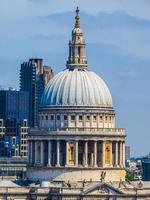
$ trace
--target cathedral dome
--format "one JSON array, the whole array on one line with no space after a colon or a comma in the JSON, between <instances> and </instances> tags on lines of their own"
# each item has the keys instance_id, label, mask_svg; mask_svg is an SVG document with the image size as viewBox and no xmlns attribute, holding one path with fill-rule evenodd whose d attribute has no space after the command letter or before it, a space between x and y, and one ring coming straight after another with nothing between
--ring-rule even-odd
<instances>
[{"instance_id":1,"label":"cathedral dome","mask_svg":"<svg viewBox=\"0 0 150 200\"><path fill-rule=\"evenodd\" d=\"M80 27L80 21L79 10L77 7L75 21L75 26L72 32L72 40L69 41L69 55L68 60L66 64L67 68L59 73L50 80L43 94L41 104L42 107L59 106L85 106L112 107L112 99L109 90L103 80L97 75L93 72L88 70L85 48L86 45L84 40L83 33Z\"/></svg>"},{"instance_id":2,"label":"cathedral dome","mask_svg":"<svg viewBox=\"0 0 150 200\"><path fill-rule=\"evenodd\" d=\"M42 107L55 106L89 106L108 107L112 107L112 100L111 95L108 88L102 79L97 75L93 72L86 69L79 68L76 68L72 69L66 69L60 72L55 76L51 79L46 88L42 97Z\"/></svg>"}]
</instances>

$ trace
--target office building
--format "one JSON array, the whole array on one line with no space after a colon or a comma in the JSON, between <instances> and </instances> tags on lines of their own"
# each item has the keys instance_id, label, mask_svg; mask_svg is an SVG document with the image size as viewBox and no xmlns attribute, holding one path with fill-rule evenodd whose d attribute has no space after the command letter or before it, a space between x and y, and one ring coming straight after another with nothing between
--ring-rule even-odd
<instances>
[{"instance_id":1,"label":"office building","mask_svg":"<svg viewBox=\"0 0 150 200\"><path fill-rule=\"evenodd\" d=\"M28 92L12 90L1 90L0 93L0 156L3 157L27 157L28 155L28 126L29 106L29 94Z\"/></svg>"},{"instance_id":2,"label":"office building","mask_svg":"<svg viewBox=\"0 0 150 200\"><path fill-rule=\"evenodd\" d=\"M41 101L41 97L46 86L50 79L52 78L53 74L51 67L45 66L43 66L43 59L35 58L37 59L29 59L29 61L21 64L20 77L20 91L28 91L29 93L29 126L32 127L37 126L38 122L38 118L37 114L39 109L39 106Z\"/></svg>"},{"instance_id":3,"label":"office building","mask_svg":"<svg viewBox=\"0 0 150 200\"><path fill-rule=\"evenodd\" d=\"M142 177L143 181L150 181L150 156L145 156L147 157L143 157L142 160Z\"/></svg>"},{"instance_id":4,"label":"office building","mask_svg":"<svg viewBox=\"0 0 150 200\"><path fill-rule=\"evenodd\" d=\"M28 119L29 113L29 93L24 91L20 91L12 90L8 89L10 90L0 90L0 118L5 119L16 119L20 120L24 119Z\"/></svg>"}]
</instances>

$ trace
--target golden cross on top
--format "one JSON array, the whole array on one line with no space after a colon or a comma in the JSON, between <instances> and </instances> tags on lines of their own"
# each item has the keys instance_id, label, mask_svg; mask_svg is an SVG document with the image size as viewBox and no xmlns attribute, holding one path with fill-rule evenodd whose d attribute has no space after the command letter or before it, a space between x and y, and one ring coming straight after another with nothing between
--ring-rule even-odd
<instances>
[{"instance_id":1,"label":"golden cross on top","mask_svg":"<svg viewBox=\"0 0 150 200\"><path fill-rule=\"evenodd\" d=\"M77 17L79 13L79 11L80 11L78 6L77 5L76 12Z\"/></svg>"}]
</instances>

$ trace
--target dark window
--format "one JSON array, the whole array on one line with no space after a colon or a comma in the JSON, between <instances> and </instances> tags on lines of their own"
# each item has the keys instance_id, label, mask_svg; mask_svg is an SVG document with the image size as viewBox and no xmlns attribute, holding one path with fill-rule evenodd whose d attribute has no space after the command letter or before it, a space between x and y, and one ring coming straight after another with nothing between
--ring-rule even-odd
<instances>
[{"instance_id":1,"label":"dark window","mask_svg":"<svg viewBox=\"0 0 150 200\"><path fill-rule=\"evenodd\" d=\"M54 116L52 114L51 116L51 120L54 120Z\"/></svg>"},{"instance_id":2,"label":"dark window","mask_svg":"<svg viewBox=\"0 0 150 200\"><path fill-rule=\"evenodd\" d=\"M48 120L48 116L46 114L45 119Z\"/></svg>"},{"instance_id":3,"label":"dark window","mask_svg":"<svg viewBox=\"0 0 150 200\"><path fill-rule=\"evenodd\" d=\"M57 120L60 120L60 115L57 115Z\"/></svg>"},{"instance_id":4,"label":"dark window","mask_svg":"<svg viewBox=\"0 0 150 200\"><path fill-rule=\"evenodd\" d=\"M82 119L83 121L83 116L81 114L79 117L80 122Z\"/></svg>"},{"instance_id":5,"label":"dark window","mask_svg":"<svg viewBox=\"0 0 150 200\"><path fill-rule=\"evenodd\" d=\"M14 137L13 139L13 144L15 144L15 140L16 141Z\"/></svg>"},{"instance_id":6,"label":"dark window","mask_svg":"<svg viewBox=\"0 0 150 200\"><path fill-rule=\"evenodd\" d=\"M97 118L97 116L93 116L93 119L96 120Z\"/></svg>"},{"instance_id":7,"label":"dark window","mask_svg":"<svg viewBox=\"0 0 150 200\"><path fill-rule=\"evenodd\" d=\"M67 120L67 115L64 115L64 120Z\"/></svg>"},{"instance_id":8,"label":"dark window","mask_svg":"<svg viewBox=\"0 0 150 200\"><path fill-rule=\"evenodd\" d=\"M26 128L27 125L27 121L24 121L24 125Z\"/></svg>"},{"instance_id":9,"label":"dark window","mask_svg":"<svg viewBox=\"0 0 150 200\"><path fill-rule=\"evenodd\" d=\"M88 120L90 120L90 116L88 116L90 115L86 116L86 120L90 121Z\"/></svg>"},{"instance_id":10,"label":"dark window","mask_svg":"<svg viewBox=\"0 0 150 200\"><path fill-rule=\"evenodd\" d=\"M75 120L75 116L73 114L71 117L71 120Z\"/></svg>"},{"instance_id":11,"label":"dark window","mask_svg":"<svg viewBox=\"0 0 150 200\"><path fill-rule=\"evenodd\" d=\"M104 119L102 118L104 117L100 116L100 120Z\"/></svg>"},{"instance_id":12,"label":"dark window","mask_svg":"<svg viewBox=\"0 0 150 200\"><path fill-rule=\"evenodd\" d=\"M78 55L80 58L80 47L78 47Z\"/></svg>"}]
</instances>

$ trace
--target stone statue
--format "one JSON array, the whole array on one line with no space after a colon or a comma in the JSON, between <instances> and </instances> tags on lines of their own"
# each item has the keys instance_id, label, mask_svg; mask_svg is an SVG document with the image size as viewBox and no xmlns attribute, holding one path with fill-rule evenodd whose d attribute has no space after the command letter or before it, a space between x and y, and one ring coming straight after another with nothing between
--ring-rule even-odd
<instances>
[{"instance_id":1,"label":"stone statue","mask_svg":"<svg viewBox=\"0 0 150 200\"><path fill-rule=\"evenodd\" d=\"M102 171L100 177L101 175L100 180L100 182L103 183L105 179L106 175L106 172L104 171Z\"/></svg>"}]
</instances>

